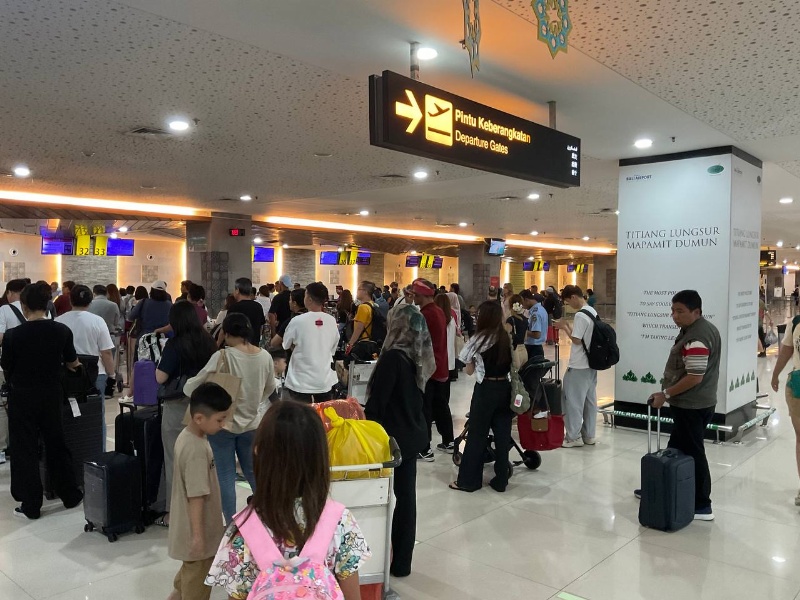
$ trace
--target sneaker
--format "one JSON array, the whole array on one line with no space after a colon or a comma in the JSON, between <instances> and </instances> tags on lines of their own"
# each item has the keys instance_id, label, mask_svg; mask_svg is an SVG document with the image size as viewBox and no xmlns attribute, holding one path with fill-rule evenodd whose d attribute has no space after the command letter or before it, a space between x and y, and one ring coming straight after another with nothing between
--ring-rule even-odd
<instances>
[{"instance_id":1,"label":"sneaker","mask_svg":"<svg viewBox=\"0 0 800 600\"><path fill-rule=\"evenodd\" d=\"M707 521L713 521L714 517L711 506L707 507L708 508L700 509L696 510L694 517L694 520Z\"/></svg>"},{"instance_id":2,"label":"sneaker","mask_svg":"<svg viewBox=\"0 0 800 600\"><path fill-rule=\"evenodd\" d=\"M635 489L633 493L636 499L641 500L642 496L642 492L641 489Z\"/></svg>"},{"instance_id":3,"label":"sneaker","mask_svg":"<svg viewBox=\"0 0 800 600\"><path fill-rule=\"evenodd\" d=\"M39 516L34 517L27 514L23 511L21 506L17 506L19 507L14 508L13 515L16 517L29 520L34 520L39 518Z\"/></svg>"},{"instance_id":4,"label":"sneaker","mask_svg":"<svg viewBox=\"0 0 800 600\"><path fill-rule=\"evenodd\" d=\"M562 448L573 448L580 447L584 446L584 442L582 440L578 439L570 441L565 438L563 443L562 444Z\"/></svg>"},{"instance_id":5,"label":"sneaker","mask_svg":"<svg viewBox=\"0 0 800 600\"><path fill-rule=\"evenodd\" d=\"M422 460L426 462L434 462L435 458L434 454L432 450L429 449L425 451L418 453L417 459Z\"/></svg>"},{"instance_id":6,"label":"sneaker","mask_svg":"<svg viewBox=\"0 0 800 600\"><path fill-rule=\"evenodd\" d=\"M595 445L596 443L596 438L591 437L593 438L584 437L583 439L583 443L586 445Z\"/></svg>"},{"instance_id":7,"label":"sneaker","mask_svg":"<svg viewBox=\"0 0 800 600\"><path fill-rule=\"evenodd\" d=\"M441 443L436 446L438 450L439 450L446 453L450 453L450 454L454 453L454 442L451 442L447 444Z\"/></svg>"}]
</instances>

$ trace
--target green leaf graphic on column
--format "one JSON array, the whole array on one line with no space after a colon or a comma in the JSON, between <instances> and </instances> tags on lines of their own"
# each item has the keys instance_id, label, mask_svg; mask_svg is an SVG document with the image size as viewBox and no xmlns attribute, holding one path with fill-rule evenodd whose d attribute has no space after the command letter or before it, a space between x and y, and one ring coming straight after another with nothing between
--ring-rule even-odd
<instances>
[{"instance_id":1,"label":"green leaf graphic on column","mask_svg":"<svg viewBox=\"0 0 800 600\"><path fill-rule=\"evenodd\" d=\"M737 377L735 384L735 388L738 389L740 386L740 381Z\"/></svg>"},{"instance_id":2,"label":"green leaf graphic on column","mask_svg":"<svg viewBox=\"0 0 800 600\"><path fill-rule=\"evenodd\" d=\"M751 377L749 373L746 376L746 381L744 382L749 383L751 381Z\"/></svg>"},{"instance_id":3,"label":"green leaf graphic on column","mask_svg":"<svg viewBox=\"0 0 800 600\"><path fill-rule=\"evenodd\" d=\"M730 383L729 391L732 392L734 391L734 383L732 379Z\"/></svg>"},{"instance_id":4,"label":"green leaf graphic on column","mask_svg":"<svg viewBox=\"0 0 800 600\"><path fill-rule=\"evenodd\" d=\"M655 384L657 383L653 375L649 372L639 380L643 383L650 384Z\"/></svg>"},{"instance_id":5,"label":"green leaf graphic on column","mask_svg":"<svg viewBox=\"0 0 800 600\"><path fill-rule=\"evenodd\" d=\"M632 372L634 371L627 371L629 372L622 376L623 381L633 382L637 382L638 380L637 376Z\"/></svg>"}]
</instances>

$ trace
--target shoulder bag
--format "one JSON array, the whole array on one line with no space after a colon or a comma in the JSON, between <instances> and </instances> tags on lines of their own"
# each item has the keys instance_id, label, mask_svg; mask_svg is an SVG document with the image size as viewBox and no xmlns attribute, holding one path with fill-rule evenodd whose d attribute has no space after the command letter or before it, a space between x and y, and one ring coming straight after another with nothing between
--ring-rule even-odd
<instances>
[{"instance_id":1,"label":"shoulder bag","mask_svg":"<svg viewBox=\"0 0 800 600\"><path fill-rule=\"evenodd\" d=\"M220 357L218 366L216 371L207 377L206 381L216 383L226 390L231 397L232 403L228 415L229 422L235 412L242 383L242 378L231 373L225 350L220 350Z\"/></svg>"},{"instance_id":2,"label":"shoulder bag","mask_svg":"<svg viewBox=\"0 0 800 600\"><path fill-rule=\"evenodd\" d=\"M522 414L528 412L531 407L531 400L530 395L523 382L519 374L519 369L515 364L513 342L509 338L510 347L510 351L512 355L512 359L510 369L510 380L511 384L510 403L510 407L513 412L517 414Z\"/></svg>"},{"instance_id":3,"label":"shoulder bag","mask_svg":"<svg viewBox=\"0 0 800 600\"><path fill-rule=\"evenodd\" d=\"M179 368L178 375L170 378L167 382L158 385L157 395L158 401L165 401L181 399L185 396L183 389L189 377L183 373L182 366L182 358L179 351Z\"/></svg>"}]
</instances>

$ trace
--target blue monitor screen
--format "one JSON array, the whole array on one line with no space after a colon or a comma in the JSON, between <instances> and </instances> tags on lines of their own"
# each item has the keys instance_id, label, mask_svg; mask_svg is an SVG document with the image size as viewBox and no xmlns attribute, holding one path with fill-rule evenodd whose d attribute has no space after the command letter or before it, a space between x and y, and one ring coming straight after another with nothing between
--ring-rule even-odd
<instances>
[{"instance_id":1,"label":"blue monitor screen","mask_svg":"<svg viewBox=\"0 0 800 600\"><path fill-rule=\"evenodd\" d=\"M421 262L421 255L408 255L406 258L406 267L419 267Z\"/></svg>"},{"instance_id":2,"label":"blue monitor screen","mask_svg":"<svg viewBox=\"0 0 800 600\"><path fill-rule=\"evenodd\" d=\"M74 239L69 239L46 238L42 237L41 255L74 255Z\"/></svg>"},{"instance_id":3,"label":"blue monitor screen","mask_svg":"<svg viewBox=\"0 0 800 600\"><path fill-rule=\"evenodd\" d=\"M550 268L550 263L545 261L542 267L542 271L549 272Z\"/></svg>"},{"instance_id":4,"label":"blue monitor screen","mask_svg":"<svg viewBox=\"0 0 800 600\"><path fill-rule=\"evenodd\" d=\"M109 238L107 241L107 249L106 256L134 256L134 239L117 239Z\"/></svg>"},{"instance_id":5,"label":"blue monitor screen","mask_svg":"<svg viewBox=\"0 0 800 600\"><path fill-rule=\"evenodd\" d=\"M575 272L576 270L576 266L573 264L569 265L567 265L567 271L568 273Z\"/></svg>"},{"instance_id":6,"label":"blue monitor screen","mask_svg":"<svg viewBox=\"0 0 800 600\"><path fill-rule=\"evenodd\" d=\"M432 267L434 269L441 269L443 266L443 257L439 256L435 256L433 260Z\"/></svg>"},{"instance_id":7,"label":"blue monitor screen","mask_svg":"<svg viewBox=\"0 0 800 600\"><path fill-rule=\"evenodd\" d=\"M522 265L522 270L525 271L533 271L534 269L534 263L530 261L524 261Z\"/></svg>"},{"instance_id":8,"label":"blue monitor screen","mask_svg":"<svg viewBox=\"0 0 800 600\"><path fill-rule=\"evenodd\" d=\"M357 265L367 266L370 265L371 256L370 252L358 252L356 262Z\"/></svg>"},{"instance_id":9,"label":"blue monitor screen","mask_svg":"<svg viewBox=\"0 0 800 600\"><path fill-rule=\"evenodd\" d=\"M274 262L274 248L270 247L264 247L254 246L253 262Z\"/></svg>"},{"instance_id":10,"label":"blue monitor screen","mask_svg":"<svg viewBox=\"0 0 800 600\"><path fill-rule=\"evenodd\" d=\"M320 265L330 265L328 266L338 265L339 259L339 253L335 251L324 251L320 253Z\"/></svg>"},{"instance_id":11,"label":"blue monitor screen","mask_svg":"<svg viewBox=\"0 0 800 600\"><path fill-rule=\"evenodd\" d=\"M488 239L488 245L487 254L494 256L504 256L506 244L505 240L499 239Z\"/></svg>"}]
</instances>

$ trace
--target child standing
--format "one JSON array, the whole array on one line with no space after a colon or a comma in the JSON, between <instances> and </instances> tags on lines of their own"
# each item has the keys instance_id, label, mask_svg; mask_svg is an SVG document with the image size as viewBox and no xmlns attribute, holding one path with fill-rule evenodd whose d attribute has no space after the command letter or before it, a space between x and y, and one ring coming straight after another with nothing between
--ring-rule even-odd
<instances>
[{"instance_id":1,"label":"child standing","mask_svg":"<svg viewBox=\"0 0 800 600\"><path fill-rule=\"evenodd\" d=\"M212 450L206 437L221 430L232 402L230 395L220 386L214 383L202 383L192 394L190 400L191 421L179 435L175 444L169 535L169 557L184 562L174 580L174 587L168 600L209 600L211 588L204 584L204 579L211 565L218 543L224 531L220 491Z\"/></svg>"},{"instance_id":2,"label":"child standing","mask_svg":"<svg viewBox=\"0 0 800 600\"><path fill-rule=\"evenodd\" d=\"M250 548L256 546L273 547L288 560L300 555L308 541L310 546L319 546L320 541L327 547L324 562L345 600L360 600L358 568L372 555L353 516L347 509L329 500L330 474L327 439L320 418L310 406L291 401L277 401L269 408L258 429L254 445L254 469L257 484L255 493L247 507L229 525L206 579L207 585L224 587L230 599L245 600L258 579L262 583L274 564L259 565ZM318 534L329 536L328 522L333 533L329 540L320 540ZM248 529L242 534L237 523L245 523ZM329 589L335 599L337 590ZM266 570L260 579L262 567ZM333 519L327 518L335 512Z\"/></svg>"}]
</instances>

